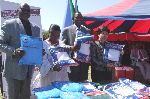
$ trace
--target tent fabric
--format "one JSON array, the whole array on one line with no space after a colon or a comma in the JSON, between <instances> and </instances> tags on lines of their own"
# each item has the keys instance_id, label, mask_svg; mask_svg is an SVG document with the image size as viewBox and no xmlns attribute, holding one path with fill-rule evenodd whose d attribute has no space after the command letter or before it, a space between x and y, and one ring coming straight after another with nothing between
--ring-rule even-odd
<instances>
[{"instance_id":1,"label":"tent fabric","mask_svg":"<svg viewBox=\"0 0 150 99\"><path fill-rule=\"evenodd\" d=\"M84 14L83 13L85 24L86 26L91 29L95 31L97 31L98 27L103 26L108 26L111 32L115 33L125 33L124 36L126 33L130 33L129 35L137 36L136 37L136 41L138 37L138 39L141 40L140 37L143 38L147 37L146 36L142 37L138 35L146 35L150 33L150 0L123 0L118 3L104 9L95 11L96 12L91 12ZM144 40L148 41L149 40L143 39L142 40L146 41ZM120 34L122 35L124 34Z\"/></svg>"},{"instance_id":2,"label":"tent fabric","mask_svg":"<svg viewBox=\"0 0 150 99\"><path fill-rule=\"evenodd\" d=\"M108 27L110 30L110 32L118 33L121 32L133 33L138 34L136 33L141 34L146 34L150 33L150 20L100 20L102 21L98 20L85 20L85 23L87 27L93 30L97 31L98 27L103 26L108 26Z\"/></svg>"},{"instance_id":3,"label":"tent fabric","mask_svg":"<svg viewBox=\"0 0 150 99\"><path fill-rule=\"evenodd\" d=\"M119 34L109 34L108 39L108 41L141 41L150 42L150 34L142 35L136 35L129 33L123 33Z\"/></svg>"},{"instance_id":4,"label":"tent fabric","mask_svg":"<svg viewBox=\"0 0 150 99\"><path fill-rule=\"evenodd\" d=\"M122 1L109 7L105 8L101 10L98 10L94 12L90 12L83 15L87 16L91 16L89 17L94 16L94 17L97 16L127 16L125 17L133 16L150 16L150 11L149 13L150 9L150 6L149 8L150 4L150 1L148 0L122 0ZM150 18L150 17L147 17L149 18Z\"/></svg>"}]
</instances>

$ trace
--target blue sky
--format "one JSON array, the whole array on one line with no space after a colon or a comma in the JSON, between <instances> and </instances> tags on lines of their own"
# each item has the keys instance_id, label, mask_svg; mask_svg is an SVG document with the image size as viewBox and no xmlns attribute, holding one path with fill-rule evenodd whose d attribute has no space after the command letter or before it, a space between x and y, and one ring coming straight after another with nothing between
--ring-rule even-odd
<instances>
[{"instance_id":1,"label":"blue sky","mask_svg":"<svg viewBox=\"0 0 150 99\"><path fill-rule=\"evenodd\" d=\"M41 19L42 29L47 30L48 30L48 29L51 23L52 24L56 24L60 25L61 28L63 25L65 14L67 4L67 0L5 0L8 1L19 3L23 3L25 2L32 6L36 6L41 8ZM94 11L97 9L102 9L116 3L120 1L123 1L121 0L78 0L78 7L81 13L86 13ZM72 0L73 2L76 0Z\"/></svg>"}]
</instances>

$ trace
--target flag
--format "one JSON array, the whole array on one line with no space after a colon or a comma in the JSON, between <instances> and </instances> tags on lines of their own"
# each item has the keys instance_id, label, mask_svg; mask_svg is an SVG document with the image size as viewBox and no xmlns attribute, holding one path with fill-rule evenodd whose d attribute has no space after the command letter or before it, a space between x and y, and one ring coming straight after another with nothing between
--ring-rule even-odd
<instances>
[{"instance_id":1,"label":"flag","mask_svg":"<svg viewBox=\"0 0 150 99\"><path fill-rule=\"evenodd\" d=\"M74 18L75 10L72 0L68 0L70 1L70 4L71 14L72 20Z\"/></svg>"},{"instance_id":2,"label":"flag","mask_svg":"<svg viewBox=\"0 0 150 99\"><path fill-rule=\"evenodd\" d=\"M67 5L65 17L63 27L64 28L73 24L73 21L72 20L74 16L74 12L75 12L74 6L72 2L72 0L68 0Z\"/></svg>"},{"instance_id":3,"label":"flag","mask_svg":"<svg viewBox=\"0 0 150 99\"><path fill-rule=\"evenodd\" d=\"M75 12L79 12L78 7L77 0L75 0Z\"/></svg>"}]
</instances>

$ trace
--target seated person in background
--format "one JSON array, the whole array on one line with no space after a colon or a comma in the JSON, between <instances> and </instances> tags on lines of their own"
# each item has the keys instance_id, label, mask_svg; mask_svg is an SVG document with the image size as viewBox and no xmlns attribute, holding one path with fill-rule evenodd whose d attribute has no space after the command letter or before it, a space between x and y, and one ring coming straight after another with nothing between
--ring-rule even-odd
<instances>
[{"instance_id":1,"label":"seated person in background","mask_svg":"<svg viewBox=\"0 0 150 99\"><path fill-rule=\"evenodd\" d=\"M123 49L123 54L121 58L121 64L125 66L129 66L131 64L130 53L130 47L128 43L127 43Z\"/></svg>"},{"instance_id":2,"label":"seated person in background","mask_svg":"<svg viewBox=\"0 0 150 99\"><path fill-rule=\"evenodd\" d=\"M63 42L59 40L60 34L61 31L59 26L55 24L52 24L49 29L49 35L48 39L44 40L43 43L43 51L44 49L43 54L44 54L43 58L43 62L46 60L48 60L48 66L44 67L44 63L43 64L42 63L43 67L40 68L40 73L46 69L47 69L46 72L45 71L42 75L41 73L41 87L49 85L51 82L56 81L66 81L70 80L68 78L67 67L65 67L65 66L61 68L62 67L58 65L52 66L53 65L52 61L53 61L51 54L49 54L49 51L48 51L51 46L57 47L57 45L58 47L60 43L64 43ZM66 44L65 49L65 50L69 50L74 51L80 48L77 47L79 46L67 46ZM54 68L51 68L52 67Z\"/></svg>"},{"instance_id":3,"label":"seated person in background","mask_svg":"<svg viewBox=\"0 0 150 99\"><path fill-rule=\"evenodd\" d=\"M90 48L91 64L91 76L92 82L104 82L104 83L110 80L111 80L112 76L113 75L109 72L108 71L106 65L107 65L106 61L103 56L104 56L103 53L105 44L110 30L107 27L103 26L104 27L100 27L97 32L97 33L99 37L98 41L92 41L91 44Z\"/></svg>"},{"instance_id":4,"label":"seated person in background","mask_svg":"<svg viewBox=\"0 0 150 99\"><path fill-rule=\"evenodd\" d=\"M144 45L143 47L141 43L139 43L134 45L133 44L133 49L132 47L130 57L133 61L134 62L135 62L134 66L135 65L139 67L142 74L145 80L150 81L150 70L149 57L146 50L144 49Z\"/></svg>"}]
</instances>

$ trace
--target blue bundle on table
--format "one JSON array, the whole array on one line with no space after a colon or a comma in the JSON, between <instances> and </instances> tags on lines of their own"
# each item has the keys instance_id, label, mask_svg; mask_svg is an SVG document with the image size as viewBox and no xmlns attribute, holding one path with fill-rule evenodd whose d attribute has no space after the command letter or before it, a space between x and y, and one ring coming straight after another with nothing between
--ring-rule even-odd
<instances>
[{"instance_id":1,"label":"blue bundle on table","mask_svg":"<svg viewBox=\"0 0 150 99\"><path fill-rule=\"evenodd\" d=\"M76 83L68 81L54 81L56 82L52 82L51 85L44 87L40 88L36 88L31 91L35 94L35 95L37 98L38 99L50 99L54 98L58 99L56 98L67 99L89 99L85 94L84 96L84 92L91 92L94 90L88 89L83 85L79 83Z\"/></svg>"},{"instance_id":2,"label":"blue bundle on table","mask_svg":"<svg viewBox=\"0 0 150 99\"><path fill-rule=\"evenodd\" d=\"M138 93L141 91L145 92L147 91L148 93L147 87L139 82L135 81L134 81L127 79L123 78L125 79L119 79L119 82L113 83L106 85L105 90L106 94L107 93L115 99L139 99L145 96L147 95L142 93Z\"/></svg>"},{"instance_id":3,"label":"blue bundle on table","mask_svg":"<svg viewBox=\"0 0 150 99\"><path fill-rule=\"evenodd\" d=\"M82 85L78 83L71 82L67 81L69 82L65 81L61 81L63 82L57 81L53 82L52 81L52 85L57 88L61 90L61 91L68 92L82 92L83 91L85 87Z\"/></svg>"},{"instance_id":4,"label":"blue bundle on table","mask_svg":"<svg viewBox=\"0 0 150 99\"><path fill-rule=\"evenodd\" d=\"M60 94L62 91L58 89L51 85L48 85L48 86L40 88L36 88L31 91L35 94L35 95L37 98L38 99L44 99L55 98L59 98L60 96Z\"/></svg>"}]
</instances>

